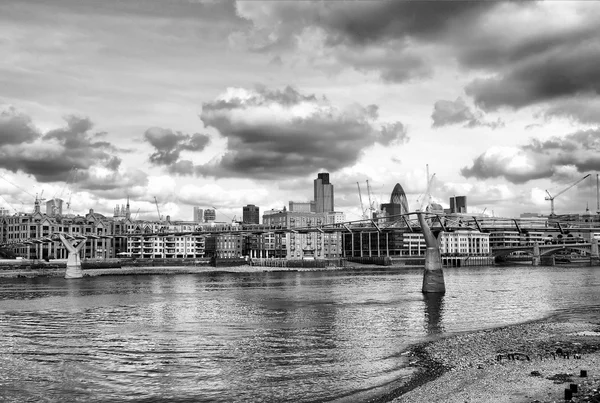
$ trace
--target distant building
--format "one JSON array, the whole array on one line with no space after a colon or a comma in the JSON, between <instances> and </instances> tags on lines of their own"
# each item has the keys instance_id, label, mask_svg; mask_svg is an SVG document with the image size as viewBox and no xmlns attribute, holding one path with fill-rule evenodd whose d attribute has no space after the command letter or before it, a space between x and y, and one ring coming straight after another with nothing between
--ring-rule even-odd
<instances>
[{"instance_id":1,"label":"distant building","mask_svg":"<svg viewBox=\"0 0 600 403\"><path fill-rule=\"evenodd\" d=\"M1 207L0 208L0 216L8 216L10 215L10 211L8 209Z\"/></svg>"},{"instance_id":2,"label":"distant building","mask_svg":"<svg viewBox=\"0 0 600 403\"><path fill-rule=\"evenodd\" d=\"M299 202L289 201L289 211L294 212L316 212L316 205L315 201L303 202Z\"/></svg>"},{"instance_id":3,"label":"distant building","mask_svg":"<svg viewBox=\"0 0 600 403\"><path fill-rule=\"evenodd\" d=\"M251 204L249 204L243 207L243 223L246 224L259 224L260 222L260 211L259 207L256 206Z\"/></svg>"},{"instance_id":4,"label":"distant building","mask_svg":"<svg viewBox=\"0 0 600 403\"><path fill-rule=\"evenodd\" d=\"M284 258L290 259L338 258L342 256L342 240L340 232L326 233L318 231L302 231L302 228L319 227L326 224L333 224L339 222L343 222L344 218L343 213L333 212L325 213L293 212L284 210L277 213L267 214L263 215L263 225L267 225L285 228L298 228L298 232L287 232L281 235L281 240L277 241L278 248L282 248L285 252Z\"/></svg>"},{"instance_id":5,"label":"distant building","mask_svg":"<svg viewBox=\"0 0 600 403\"><path fill-rule=\"evenodd\" d=\"M385 203L381 205L381 209L384 217L395 216L409 212L408 203L405 193L401 185L397 183L394 188L391 195L390 199L390 203ZM395 218L398 219L399 217Z\"/></svg>"},{"instance_id":6,"label":"distant building","mask_svg":"<svg viewBox=\"0 0 600 403\"><path fill-rule=\"evenodd\" d=\"M54 198L46 202L46 214L49 216L53 217L58 215L62 215L62 211L63 201L62 199Z\"/></svg>"},{"instance_id":7,"label":"distant building","mask_svg":"<svg viewBox=\"0 0 600 403\"><path fill-rule=\"evenodd\" d=\"M201 208L197 206L194 206L193 209L193 221L197 223L203 223L204 221L204 210Z\"/></svg>"},{"instance_id":8,"label":"distant building","mask_svg":"<svg viewBox=\"0 0 600 403\"><path fill-rule=\"evenodd\" d=\"M213 209L205 209L204 212L204 222L208 222L207 223L216 221L216 211Z\"/></svg>"},{"instance_id":9,"label":"distant building","mask_svg":"<svg viewBox=\"0 0 600 403\"><path fill-rule=\"evenodd\" d=\"M450 197L449 203L450 205L450 212L453 213L467 213L467 197L465 196L456 196L454 197Z\"/></svg>"},{"instance_id":10,"label":"distant building","mask_svg":"<svg viewBox=\"0 0 600 403\"><path fill-rule=\"evenodd\" d=\"M334 191L333 184L330 184L329 173L319 173L317 179L314 180L314 190L315 212L318 213L329 212L334 211Z\"/></svg>"}]
</instances>

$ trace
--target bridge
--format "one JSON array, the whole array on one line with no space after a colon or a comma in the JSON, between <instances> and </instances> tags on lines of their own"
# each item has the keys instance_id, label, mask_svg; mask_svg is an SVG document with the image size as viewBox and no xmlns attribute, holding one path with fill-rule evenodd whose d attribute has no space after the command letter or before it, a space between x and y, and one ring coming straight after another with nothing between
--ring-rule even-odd
<instances>
[{"instance_id":1,"label":"bridge","mask_svg":"<svg viewBox=\"0 0 600 403\"><path fill-rule=\"evenodd\" d=\"M353 239L356 234L361 240L364 233L371 243L371 234L414 233L422 233L424 223L436 238L440 232L474 231L491 233L497 231L510 231L522 234L534 232L565 234L574 231L581 233L600 233L600 228L590 226L580 227L567 222L533 219L516 219L484 217L462 214L446 214L427 212L411 212L393 216L311 226L291 226L287 227L258 225L227 225L212 227L198 226L188 231L174 231L169 224L159 223L158 230L148 230L153 223L139 222L140 230L114 234L78 234L59 232L50 233L37 239L28 239L6 242L0 246L13 247L20 245L36 245L60 241L68 252L68 259L73 267L78 267L80 248L88 241L99 243L112 239L143 238L183 236L232 235L248 236L270 234L308 234L312 233L331 234L350 234ZM546 255L561 249L567 248L593 254L593 244L579 244L574 245L538 245L539 253L535 255L533 245L526 245L503 248L494 248L494 256L504 255L517 251L530 251L536 256Z\"/></svg>"}]
</instances>

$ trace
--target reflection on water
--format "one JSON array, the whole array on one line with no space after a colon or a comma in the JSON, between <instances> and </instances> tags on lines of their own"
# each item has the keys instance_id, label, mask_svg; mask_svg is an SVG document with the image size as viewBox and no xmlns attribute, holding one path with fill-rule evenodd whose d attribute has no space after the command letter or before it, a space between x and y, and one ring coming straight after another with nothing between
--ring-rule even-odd
<instances>
[{"instance_id":1,"label":"reflection on water","mask_svg":"<svg viewBox=\"0 0 600 403\"><path fill-rule=\"evenodd\" d=\"M444 305L444 293L424 293L425 310L424 314L425 318L425 329L427 334L431 335L443 333L444 331L442 320Z\"/></svg>"},{"instance_id":2,"label":"reflection on water","mask_svg":"<svg viewBox=\"0 0 600 403\"><path fill-rule=\"evenodd\" d=\"M445 270L447 294L421 294L422 274L420 270L321 272L100 277L68 281L60 278L2 279L0 291L0 401L71 401L150 400L230 402L235 401L305 402L334 400L345 401L363 400L397 384L407 373L407 362L402 353L410 344L449 333L520 322L556 313L565 315L599 308L600 268L520 268L466 268Z\"/></svg>"}]
</instances>

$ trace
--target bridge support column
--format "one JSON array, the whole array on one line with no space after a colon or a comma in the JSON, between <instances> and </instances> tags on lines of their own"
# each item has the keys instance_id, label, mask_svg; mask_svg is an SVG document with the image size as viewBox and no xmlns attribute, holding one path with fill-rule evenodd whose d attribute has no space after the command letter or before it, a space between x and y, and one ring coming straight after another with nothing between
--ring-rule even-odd
<instances>
[{"instance_id":1,"label":"bridge support column","mask_svg":"<svg viewBox=\"0 0 600 403\"><path fill-rule=\"evenodd\" d=\"M79 253L85 244L86 239L79 241L79 244L73 244L65 238L63 234L59 234L59 238L67 250L68 252L67 262L67 266L65 274L65 279L78 278L82 278L83 276L81 265L81 261Z\"/></svg>"},{"instance_id":2,"label":"bridge support column","mask_svg":"<svg viewBox=\"0 0 600 403\"><path fill-rule=\"evenodd\" d=\"M441 256L438 243L436 238L433 234L421 212L417 214L424 237L426 245L425 262L425 266L422 290L423 293L445 293L445 285L442 267Z\"/></svg>"},{"instance_id":3,"label":"bridge support column","mask_svg":"<svg viewBox=\"0 0 600 403\"><path fill-rule=\"evenodd\" d=\"M539 244L537 243L536 242L533 246L533 250L532 265L535 266L539 266L541 262L541 258Z\"/></svg>"},{"instance_id":4,"label":"bridge support column","mask_svg":"<svg viewBox=\"0 0 600 403\"><path fill-rule=\"evenodd\" d=\"M596 266L600 265L600 257L598 240L596 239L592 239L591 242L591 248L590 265L592 266Z\"/></svg>"}]
</instances>

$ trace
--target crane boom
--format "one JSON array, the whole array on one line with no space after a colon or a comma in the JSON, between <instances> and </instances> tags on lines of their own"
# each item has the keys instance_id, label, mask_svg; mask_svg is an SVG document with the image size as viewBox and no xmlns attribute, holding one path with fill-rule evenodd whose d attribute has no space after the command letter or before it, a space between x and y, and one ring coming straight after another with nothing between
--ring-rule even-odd
<instances>
[{"instance_id":1,"label":"crane boom","mask_svg":"<svg viewBox=\"0 0 600 403\"><path fill-rule=\"evenodd\" d=\"M368 179L366 181L368 194L369 202L369 208L370 212L369 214L369 218L373 218L374 215L373 212L375 209L373 205L374 203L371 198L371 190Z\"/></svg>"},{"instance_id":2,"label":"crane boom","mask_svg":"<svg viewBox=\"0 0 600 403\"><path fill-rule=\"evenodd\" d=\"M363 219L367 219L366 212L366 211L364 208L359 182L357 182L358 191L360 203L361 210L361 214Z\"/></svg>"},{"instance_id":3,"label":"crane boom","mask_svg":"<svg viewBox=\"0 0 600 403\"><path fill-rule=\"evenodd\" d=\"M554 207L554 199L564 193L584 180L590 176L592 174L588 174L586 175L567 187L555 195L553 197L546 189L546 193L549 195L545 199L545 200L549 200L551 205L551 216L555 216Z\"/></svg>"},{"instance_id":4,"label":"crane boom","mask_svg":"<svg viewBox=\"0 0 600 403\"><path fill-rule=\"evenodd\" d=\"M158 202L155 196L154 195L154 199L157 211L158 216L158 220L161 221L162 221L162 218L160 214Z\"/></svg>"}]
</instances>

